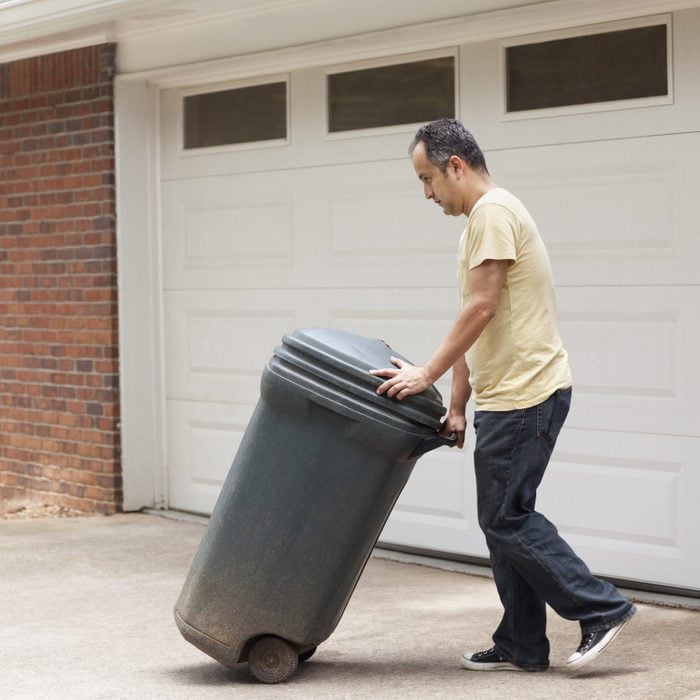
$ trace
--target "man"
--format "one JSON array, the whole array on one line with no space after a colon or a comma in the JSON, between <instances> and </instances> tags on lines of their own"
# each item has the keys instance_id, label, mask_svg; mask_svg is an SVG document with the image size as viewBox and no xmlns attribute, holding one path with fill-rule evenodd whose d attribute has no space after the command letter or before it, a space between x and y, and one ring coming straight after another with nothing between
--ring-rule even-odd
<instances>
[{"instance_id":1,"label":"man","mask_svg":"<svg viewBox=\"0 0 700 700\"><path fill-rule=\"evenodd\" d=\"M479 522L489 547L495 582L505 612L493 636L494 647L484 651L465 653L460 662L469 670L546 670L549 665L549 644L546 634L546 603L566 619L580 622L582 641L566 665L575 670L589 663L607 646L635 612L635 607L610 584L594 577L546 518L534 510L536 492L571 404L571 379L567 355L557 330L554 289L548 255L533 219L518 198L496 185L488 172L482 151L471 135L458 120L442 119L420 128L409 150L415 171L423 184L425 196L441 206L446 215L467 216L467 225L460 242L458 261L462 308L446 338L423 366L414 366L392 357L395 367L373 370L373 374L386 379L376 391L399 400L424 390L452 368L451 402L442 433L457 433L457 446L463 447L466 424L465 407L473 389L475 396L475 462Z\"/></svg>"}]
</instances>

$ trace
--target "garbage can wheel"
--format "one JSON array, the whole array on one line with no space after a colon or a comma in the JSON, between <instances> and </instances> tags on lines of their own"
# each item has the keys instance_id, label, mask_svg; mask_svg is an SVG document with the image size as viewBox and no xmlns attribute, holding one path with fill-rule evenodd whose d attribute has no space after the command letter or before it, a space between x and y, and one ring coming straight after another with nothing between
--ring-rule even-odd
<instances>
[{"instance_id":1,"label":"garbage can wheel","mask_svg":"<svg viewBox=\"0 0 700 700\"><path fill-rule=\"evenodd\" d=\"M249 670L256 679L265 683L277 683L285 681L296 671L298 665L299 657L295 649L286 641L277 637L268 636L260 639L253 645L250 651L248 661Z\"/></svg>"},{"instance_id":2,"label":"garbage can wheel","mask_svg":"<svg viewBox=\"0 0 700 700\"><path fill-rule=\"evenodd\" d=\"M306 651L299 655L298 659L300 663L308 660L313 656L317 649L317 647L313 647L313 648Z\"/></svg>"}]
</instances>

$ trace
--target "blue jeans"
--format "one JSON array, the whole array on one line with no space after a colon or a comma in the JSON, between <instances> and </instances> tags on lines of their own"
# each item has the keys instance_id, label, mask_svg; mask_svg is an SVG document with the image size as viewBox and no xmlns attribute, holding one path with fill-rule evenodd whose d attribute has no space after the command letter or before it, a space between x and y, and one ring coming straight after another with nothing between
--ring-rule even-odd
<instances>
[{"instance_id":1,"label":"blue jeans","mask_svg":"<svg viewBox=\"0 0 700 700\"><path fill-rule=\"evenodd\" d=\"M565 619L580 621L583 634L611 628L633 615L636 609L614 586L593 576L586 565L559 535L554 525L535 510L536 491L542 479L559 433L569 411L572 390L568 388L557 391L541 404L526 409L507 411L476 411L474 423L476 432L475 461L479 522L488 543L495 582L505 611L502 620L493 636L496 649L513 663L533 670L546 669L549 665L549 644L546 634L546 603Z\"/></svg>"}]
</instances>

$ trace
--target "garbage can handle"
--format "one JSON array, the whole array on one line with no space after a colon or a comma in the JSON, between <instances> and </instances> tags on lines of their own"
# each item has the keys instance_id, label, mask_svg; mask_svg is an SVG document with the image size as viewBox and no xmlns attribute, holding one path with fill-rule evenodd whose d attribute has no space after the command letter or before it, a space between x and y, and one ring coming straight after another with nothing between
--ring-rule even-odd
<instances>
[{"instance_id":1,"label":"garbage can handle","mask_svg":"<svg viewBox=\"0 0 700 700\"><path fill-rule=\"evenodd\" d=\"M439 447L446 446L454 446L457 441L457 434L453 432L449 436L445 436L438 433L422 441L413 452L410 457L410 459L417 458L430 451Z\"/></svg>"}]
</instances>

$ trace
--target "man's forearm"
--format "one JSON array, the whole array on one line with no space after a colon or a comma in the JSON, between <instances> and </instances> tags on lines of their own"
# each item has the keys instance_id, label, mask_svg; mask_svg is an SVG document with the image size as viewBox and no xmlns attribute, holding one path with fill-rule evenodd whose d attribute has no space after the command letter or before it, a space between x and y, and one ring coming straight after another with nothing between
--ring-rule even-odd
<instances>
[{"instance_id":1,"label":"man's forearm","mask_svg":"<svg viewBox=\"0 0 700 700\"><path fill-rule=\"evenodd\" d=\"M505 282L508 264L508 260L486 260L480 265L470 270L469 300L458 316L448 335L425 365L416 367L398 358L391 357L394 368L371 369L373 375L387 378L377 389L378 394L386 393L388 397L395 397L400 400L410 395L419 393L435 382L462 357L477 339L495 314L499 304L500 294Z\"/></svg>"},{"instance_id":2,"label":"man's forearm","mask_svg":"<svg viewBox=\"0 0 700 700\"><path fill-rule=\"evenodd\" d=\"M464 414L466 406L471 394L471 387L469 383L469 370L463 355L454 364L452 370L452 377L451 394L449 412L452 414Z\"/></svg>"},{"instance_id":3,"label":"man's forearm","mask_svg":"<svg viewBox=\"0 0 700 700\"><path fill-rule=\"evenodd\" d=\"M473 345L496 312L499 302L501 291L505 283L509 260L486 260L480 265L470 270L469 285L469 300L457 317L447 337L424 366L428 379L433 383L455 364L458 359Z\"/></svg>"}]
</instances>

